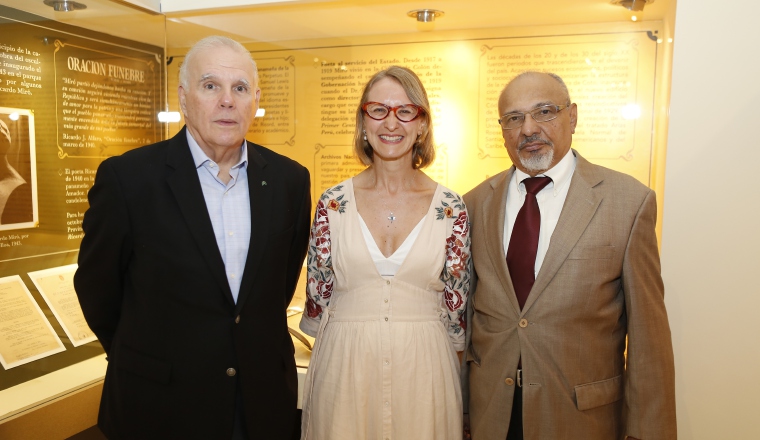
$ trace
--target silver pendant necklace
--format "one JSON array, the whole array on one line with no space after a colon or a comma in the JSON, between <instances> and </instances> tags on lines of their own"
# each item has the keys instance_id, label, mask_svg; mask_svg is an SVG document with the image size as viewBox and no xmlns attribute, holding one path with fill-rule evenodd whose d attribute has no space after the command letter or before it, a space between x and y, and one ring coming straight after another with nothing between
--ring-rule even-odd
<instances>
[{"instance_id":1,"label":"silver pendant necklace","mask_svg":"<svg viewBox=\"0 0 760 440\"><path fill-rule=\"evenodd\" d=\"M393 209L388 208L388 207L387 203L383 202L383 206L385 211L389 212L389 215L385 218L387 218L391 224L398 218L394 215ZM417 170L415 170L409 188L413 188L417 173Z\"/></svg>"},{"instance_id":2,"label":"silver pendant necklace","mask_svg":"<svg viewBox=\"0 0 760 440\"><path fill-rule=\"evenodd\" d=\"M383 209L384 211L389 213L389 214L386 218L391 224L398 218L393 214L394 209L388 207L387 203L383 200Z\"/></svg>"}]
</instances>

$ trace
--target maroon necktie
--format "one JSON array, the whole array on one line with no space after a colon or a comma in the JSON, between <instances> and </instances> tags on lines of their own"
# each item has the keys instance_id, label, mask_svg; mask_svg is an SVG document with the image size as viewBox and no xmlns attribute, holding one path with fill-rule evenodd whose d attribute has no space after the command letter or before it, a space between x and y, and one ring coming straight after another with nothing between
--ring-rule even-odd
<instances>
[{"instance_id":1,"label":"maroon necktie","mask_svg":"<svg viewBox=\"0 0 760 440\"><path fill-rule=\"evenodd\" d=\"M551 177L534 177L522 180L527 192L524 203L517 215L512 231L506 259L520 309L523 308L535 280L535 263L539 238L540 226L540 212L536 196L538 192L551 182Z\"/></svg>"}]
</instances>

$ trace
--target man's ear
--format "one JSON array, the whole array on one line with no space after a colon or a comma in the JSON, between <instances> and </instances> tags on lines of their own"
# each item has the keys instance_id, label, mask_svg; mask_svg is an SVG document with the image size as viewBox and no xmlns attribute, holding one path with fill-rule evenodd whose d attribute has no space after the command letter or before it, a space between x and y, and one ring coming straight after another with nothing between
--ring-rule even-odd
<instances>
[{"instance_id":1,"label":"man's ear","mask_svg":"<svg viewBox=\"0 0 760 440\"><path fill-rule=\"evenodd\" d=\"M570 115L571 133L575 135L575 131L577 123L577 105L576 103L572 103L569 109L570 111Z\"/></svg>"},{"instance_id":2,"label":"man's ear","mask_svg":"<svg viewBox=\"0 0 760 440\"><path fill-rule=\"evenodd\" d=\"M180 107L181 111L186 118L186 98L184 89L182 85L181 84L178 88L178 95L180 103Z\"/></svg>"}]
</instances>

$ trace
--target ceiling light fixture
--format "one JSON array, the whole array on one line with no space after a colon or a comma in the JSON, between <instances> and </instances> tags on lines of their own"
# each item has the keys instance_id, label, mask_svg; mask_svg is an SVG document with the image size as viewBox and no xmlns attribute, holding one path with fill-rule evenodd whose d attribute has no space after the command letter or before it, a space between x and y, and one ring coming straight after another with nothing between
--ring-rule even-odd
<instances>
[{"instance_id":1,"label":"ceiling light fixture","mask_svg":"<svg viewBox=\"0 0 760 440\"><path fill-rule=\"evenodd\" d=\"M652 3L656 0L612 0L611 3L613 4L622 6L627 9L631 11L643 11L646 4Z\"/></svg>"},{"instance_id":2,"label":"ceiling light fixture","mask_svg":"<svg viewBox=\"0 0 760 440\"><path fill-rule=\"evenodd\" d=\"M44 4L48 6L53 7L55 11L60 12L68 12L77 10L86 9L86 5L78 2L67 0L44 0Z\"/></svg>"},{"instance_id":3,"label":"ceiling light fixture","mask_svg":"<svg viewBox=\"0 0 760 440\"><path fill-rule=\"evenodd\" d=\"M420 9L407 12L408 17L416 18L417 22L427 23L435 21L435 18L443 16L445 12L441 11L432 9Z\"/></svg>"}]
</instances>

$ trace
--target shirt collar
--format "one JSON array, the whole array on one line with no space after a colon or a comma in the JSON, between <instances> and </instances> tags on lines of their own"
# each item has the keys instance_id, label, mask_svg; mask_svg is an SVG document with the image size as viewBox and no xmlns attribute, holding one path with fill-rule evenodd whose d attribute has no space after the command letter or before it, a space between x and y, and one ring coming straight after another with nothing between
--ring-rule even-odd
<instances>
[{"instance_id":1,"label":"shirt collar","mask_svg":"<svg viewBox=\"0 0 760 440\"><path fill-rule=\"evenodd\" d=\"M205 163L211 160L204 152L196 141L192 136L189 130L186 130L187 141L193 158L196 169L201 167ZM247 151L247 142L244 140L241 147L241 153L239 162L231 169L242 167L247 168L248 161L247 160L248 156Z\"/></svg>"},{"instance_id":2,"label":"shirt collar","mask_svg":"<svg viewBox=\"0 0 760 440\"><path fill-rule=\"evenodd\" d=\"M543 173L537 175L536 177L549 177L553 180L547 188L551 186L555 197L559 190L565 185L569 183L575 168L577 160L572 149L568 149L568 151L565 155L555 166ZM519 192L525 192L524 185L521 184L523 180L532 177L521 170L515 168L514 176Z\"/></svg>"}]
</instances>

